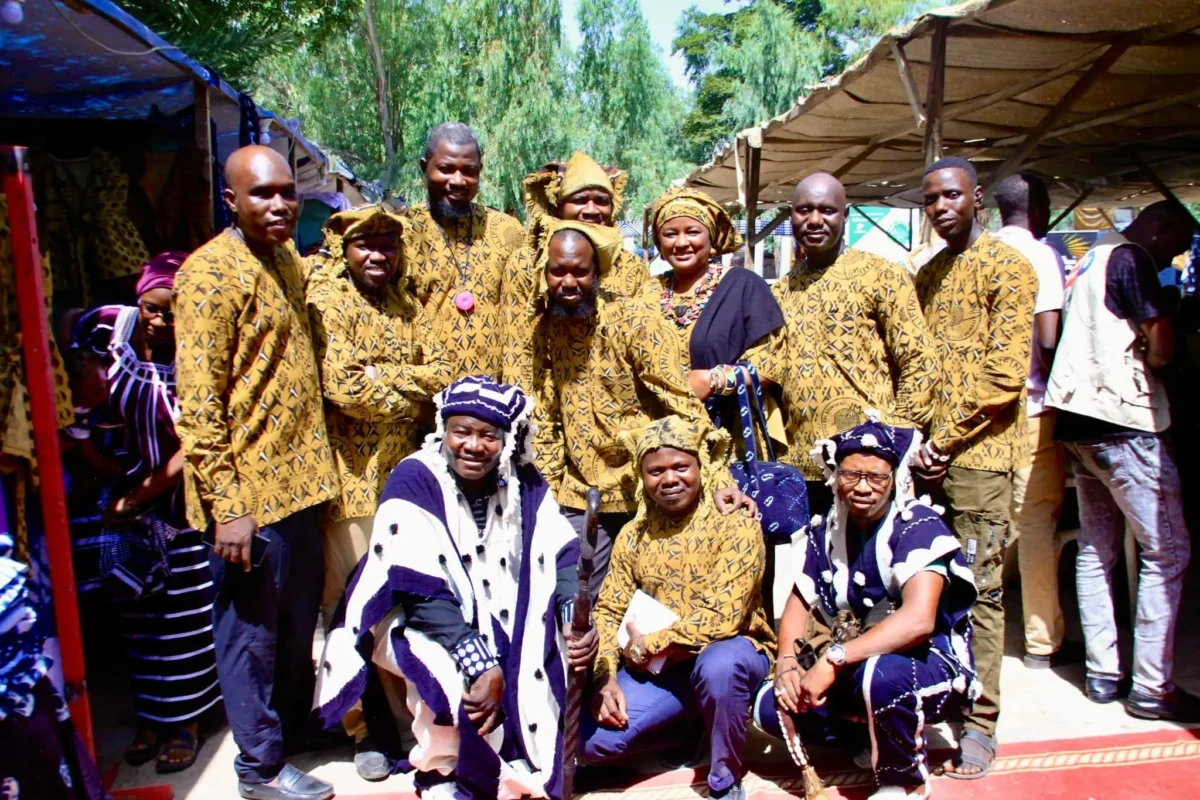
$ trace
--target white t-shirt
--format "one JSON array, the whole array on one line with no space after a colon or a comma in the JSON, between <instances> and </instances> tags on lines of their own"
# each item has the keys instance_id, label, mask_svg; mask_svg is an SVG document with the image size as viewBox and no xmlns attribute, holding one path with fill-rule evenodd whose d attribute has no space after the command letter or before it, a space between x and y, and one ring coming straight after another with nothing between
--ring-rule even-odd
<instances>
[{"instance_id":1,"label":"white t-shirt","mask_svg":"<svg viewBox=\"0 0 1200 800\"><path fill-rule=\"evenodd\" d=\"M1004 226L996 234L997 238L1020 252L1031 264L1037 276L1039 286L1035 302L1034 315L1048 311L1061 310L1063 305L1064 270L1060 256L1054 248L1035 239L1027 229L1017 226ZM1045 355L1040 343L1036 323L1033 330L1031 366L1027 384L1027 413L1030 417L1040 415L1044 409L1044 396L1052 363Z\"/></svg>"}]
</instances>

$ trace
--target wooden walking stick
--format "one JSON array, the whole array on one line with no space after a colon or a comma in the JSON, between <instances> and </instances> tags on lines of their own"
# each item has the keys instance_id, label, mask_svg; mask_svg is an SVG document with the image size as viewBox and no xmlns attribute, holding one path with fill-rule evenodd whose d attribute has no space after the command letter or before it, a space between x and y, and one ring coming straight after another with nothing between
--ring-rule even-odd
<instances>
[{"instance_id":1,"label":"wooden walking stick","mask_svg":"<svg viewBox=\"0 0 1200 800\"><path fill-rule=\"evenodd\" d=\"M591 630L591 600L589 592L589 585L593 570L593 555L597 540L600 496L598 489L592 488L588 490L585 523L584 540L581 544L581 554L578 571L579 587L574 603L571 629L573 638L581 637ZM577 672L568 666L566 706L564 714L564 737L562 775L562 800L570 800L573 795L580 716L584 690L587 678L586 672Z\"/></svg>"}]
</instances>

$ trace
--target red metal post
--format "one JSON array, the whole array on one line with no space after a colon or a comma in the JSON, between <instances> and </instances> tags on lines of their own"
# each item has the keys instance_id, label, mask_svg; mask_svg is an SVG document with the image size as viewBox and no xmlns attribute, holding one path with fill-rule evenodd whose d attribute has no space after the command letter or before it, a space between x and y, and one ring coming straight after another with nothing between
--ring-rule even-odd
<instances>
[{"instance_id":1,"label":"red metal post","mask_svg":"<svg viewBox=\"0 0 1200 800\"><path fill-rule=\"evenodd\" d=\"M39 467L40 495L51 574L55 620L69 705L75 725L93 756L95 751L72 555L55 403L52 366L48 346L50 339L34 210L34 204L27 147L0 147L4 190L7 200L16 289L21 327L26 381L31 406L34 443Z\"/></svg>"}]
</instances>

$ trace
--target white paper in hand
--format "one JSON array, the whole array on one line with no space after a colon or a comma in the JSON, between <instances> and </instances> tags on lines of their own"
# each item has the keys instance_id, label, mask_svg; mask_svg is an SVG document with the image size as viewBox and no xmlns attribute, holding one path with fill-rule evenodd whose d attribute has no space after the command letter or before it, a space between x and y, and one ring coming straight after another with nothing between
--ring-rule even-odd
<instances>
[{"instance_id":1,"label":"white paper in hand","mask_svg":"<svg viewBox=\"0 0 1200 800\"><path fill-rule=\"evenodd\" d=\"M624 650L629 644L629 634L627 630L627 623L632 622L642 635L654 633L668 628L680 619L678 615L670 609L639 589L634 594L622 620L618 634L618 644ZM660 674L666 663L666 655L659 655L650 659L647 666L651 673Z\"/></svg>"}]
</instances>

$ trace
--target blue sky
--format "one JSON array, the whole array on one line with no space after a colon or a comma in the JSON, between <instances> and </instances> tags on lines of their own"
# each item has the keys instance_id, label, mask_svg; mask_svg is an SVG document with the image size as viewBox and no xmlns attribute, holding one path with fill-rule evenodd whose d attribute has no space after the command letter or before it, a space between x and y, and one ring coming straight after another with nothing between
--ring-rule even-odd
<instances>
[{"instance_id":1,"label":"blue sky","mask_svg":"<svg viewBox=\"0 0 1200 800\"><path fill-rule=\"evenodd\" d=\"M705 12L716 12L730 10L743 4L740 0L730 3L720 0L640 0L642 11L646 18L654 40L660 50L660 54L667 62L672 79L677 86L684 87L688 84L684 73L684 63L681 57L670 55L671 43L675 35L676 22L686 8L695 5ZM577 0L562 0L564 32L573 47L579 44L580 36L576 19Z\"/></svg>"}]
</instances>

